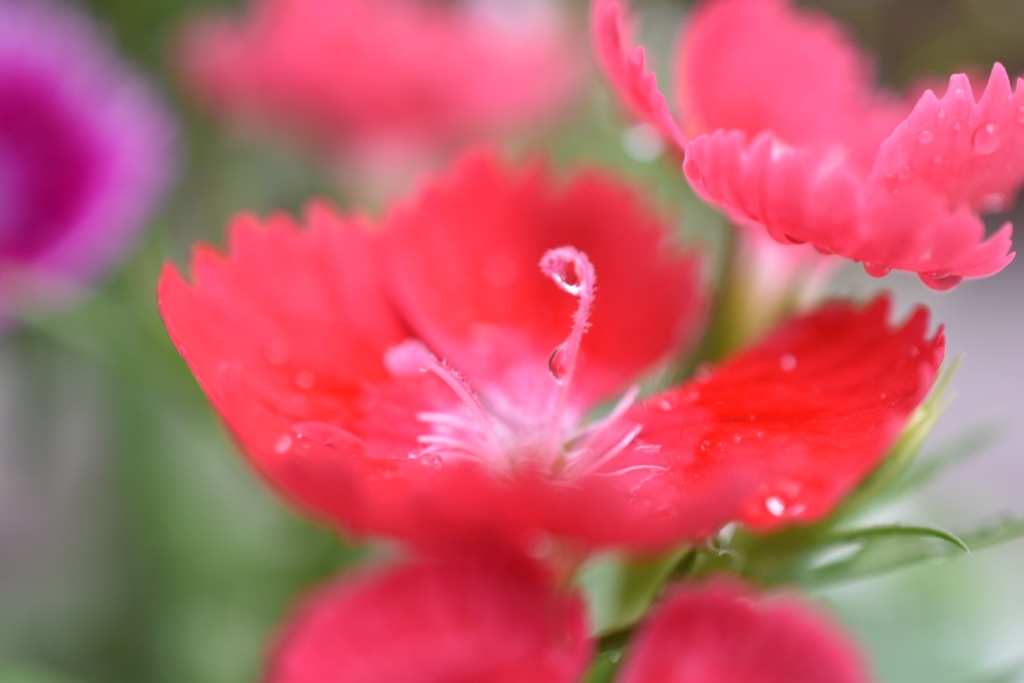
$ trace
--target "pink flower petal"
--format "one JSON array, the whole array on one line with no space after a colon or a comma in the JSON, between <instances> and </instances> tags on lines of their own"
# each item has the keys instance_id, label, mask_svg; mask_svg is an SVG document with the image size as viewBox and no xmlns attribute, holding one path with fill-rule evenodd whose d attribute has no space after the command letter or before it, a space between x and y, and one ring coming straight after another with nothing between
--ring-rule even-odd
<instances>
[{"instance_id":1,"label":"pink flower petal","mask_svg":"<svg viewBox=\"0 0 1024 683\"><path fill-rule=\"evenodd\" d=\"M986 240L982 219L966 208L951 209L948 200L921 182L908 182L894 189L868 182L843 163L842 155L786 145L767 133L748 141L742 133L733 131L698 137L688 145L683 169L695 191L704 199L722 208L736 223L763 228L779 242L809 243L823 251L863 262L870 273L881 276L896 268L918 273L928 285L943 290L964 277L981 277L997 273L1012 260L1009 225Z\"/></svg>"},{"instance_id":2,"label":"pink flower petal","mask_svg":"<svg viewBox=\"0 0 1024 683\"><path fill-rule=\"evenodd\" d=\"M997 62L981 96L975 101L968 78L962 74L951 77L946 94L939 100L930 89L923 94L914 109L880 147L871 180L893 191L912 184L923 183L948 199L952 206L968 205L985 211L1002 210L1010 204L1024 179L1024 88L1018 78L1016 90L1012 90L1005 68Z\"/></svg>"},{"instance_id":3,"label":"pink flower petal","mask_svg":"<svg viewBox=\"0 0 1024 683\"><path fill-rule=\"evenodd\" d=\"M636 636L616 679L620 683L645 683L649 681L664 683L735 683L750 681L762 683L862 683L871 680L862 655L849 637L828 620L794 597L767 598L734 581L720 580L698 587L679 587L666 596Z\"/></svg>"},{"instance_id":4,"label":"pink flower petal","mask_svg":"<svg viewBox=\"0 0 1024 683\"><path fill-rule=\"evenodd\" d=\"M685 506L705 490L736 488L745 490L745 498L729 518L763 530L794 522L811 522L823 517L880 463L935 380L945 350L942 332L927 339L927 312L919 309L901 327L889 327L889 301L882 297L863 309L837 302L783 325L765 340L725 362L705 376L666 393L653 396L622 418L644 426L631 450L655 450L668 469L649 478L663 488L669 480L677 490L675 504ZM646 499L645 482L633 492L640 499Z\"/></svg>"},{"instance_id":5,"label":"pink flower petal","mask_svg":"<svg viewBox=\"0 0 1024 683\"><path fill-rule=\"evenodd\" d=\"M619 0L595 0L592 7L592 29L594 45L603 70L619 96L636 117L651 124L667 140L672 143L681 151L686 144L686 137L669 110L664 96L658 88L656 76L646 65L645 49L641 46L630 48L625 3Z\"/></svg>"},{"instance_id":6,"label":"pink flower petal","mask_svg":"<svg viewBox=\"0 0 1024 683\"><path fill-rule=\"evenodd\" d=\"M573 683L584 673L592 650L582 604L577 597L559 593L550 577L524 559L462 558L397 566L372 574L344 578L312 592L292 615L274 647L266 679L266 683L294 683L446 681L501 683Z\"/></svg>"},{"instance_id":7,"label":"pink flower petal","mask_svg":"<svg viewBox=\"0 0 1024 683\"><path fill-rule=\"evenodd\" d=\"M699 257L675 252L666 245L670 226L635 190L609 175L595 171L582 173L559 185L536 163L515 167L503 163L490 151L467 155L449 174L425 184L414 199L399 206L385 222L391 291L406 321L442 356L450 360L488 399L512 406L526 418L548 408L547 395L557 388L549 373L549 358L570 332L576 301L557 288L539 269L540 258L547 250L569 245L584 253L595 266L597 281L596 301L582 345L580 365L572 383L571 399L581 411L636 381L641 373L694 339L705 310Z\"/></svg>"},{"instance_id":8,"label":"pink flower petal","mask_svg":"<svg viewBox=\"0 0 1024 683\"><path fill-rule=\"evenodd\" d=\"M838 23L821 14L796 10L783 0L714 0L700 4L690 17L678 44L675 75L681 115L694 135L719 129L738 129L752 136L768 130L792 145L826 146L851 137L863 127L864 115L869 108L873 67Z\"/></svg>"}]
</instances>

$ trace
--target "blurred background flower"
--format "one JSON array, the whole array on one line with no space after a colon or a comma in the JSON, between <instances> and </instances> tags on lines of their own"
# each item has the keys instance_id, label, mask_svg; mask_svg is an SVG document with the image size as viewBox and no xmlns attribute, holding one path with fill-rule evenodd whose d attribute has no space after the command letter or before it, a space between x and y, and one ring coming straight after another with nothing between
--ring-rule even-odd
<instances>
[{"instance_id":1,"label":"blurred background flower","mask_svg":"<svg viewBox=\"0 0 1024 683\"><path fill-rule=\"evenodd\" d=\"M455 144L535 126L561 112L580 88L586 56L584 37L565 12L547 0L474 0L456 3L415 0L253 0L243 16L202 15L187 26L177 51L177 62L188 90L230 125L254 126L303 141L353 182L390 183Z\"/></svg>"},{"instance_id":2,"label":"blurred background flower","mask_svg":"<svg viewBox=\"0 0 1024 683\"><path fill-rule=\"evenodd\" d=\"M0 302L4 308L27 296L45 297L99 273L131 245L153 205L170 180L175 154L170 116L148 85L122 61L101 31L75 8L46 0L3 0L0 4Z\"/></svg>"}]
</instances>

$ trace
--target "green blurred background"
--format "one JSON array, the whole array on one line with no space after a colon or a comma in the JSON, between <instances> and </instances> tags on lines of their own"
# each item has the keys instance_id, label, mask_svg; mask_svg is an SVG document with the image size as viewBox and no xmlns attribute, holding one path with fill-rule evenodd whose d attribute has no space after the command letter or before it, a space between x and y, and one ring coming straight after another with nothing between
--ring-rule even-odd
<instances>
[{"instance_id":1,"label":"green blurred background","mask_svg":"<svg viewBox=\"0 0 1024 683\"><path fill-rule=\"evenodd\" d=\"M291 514L246 468L167 339L155 308L155 283L166 258L182 264L194 240L220 242L225 221L237 210L299 209L311 195L329 196L345 206L361 206L360 197L346 196L303 155L284 146L245 140L194 110L170 73L169 46L181 21L191 13L241 5L193 0L94 0L86 4L124 52L156 81L180 119L180 178L135 252L106 282L74 308L33 317L0 344L0 683L83 681L231 683L257 679L265 642L291 602L304 588L334 572L361 552ZM893 682L1017 680L1011 666L1024 660L1024 546L1018 542L939 567L922 567L831 591L824 596L867 643L881 678ZM968 353L955 384L962 391L933 445L965 426L992 420L1005 425L1004 440L963 470L939 482L903 514L955 528L1007 509L1024 509L1021 424L1024 420L1020 353L1022 269L1017 263L1009 272L984 283L968 283L951 295L937 296L908 279L883 282L903 292L903 301L926 300L950 326L950 353ZM877 54L884 81L896 86L1000 59L1012 73L1024 72L1024 3L1019 0L822 0L818 5L849 24L862 43ZM590 94L561 124L519 142L528 149L548 149L561 162L586 160L618 165L653 188L662 202L687 214L689 233L701 238L703 222L716 223L711 211L693 204L679 175L666 163L645 164L629 159L622 146L624 123L595 77ZM684 3L636 1L657 60L664 65ZM843 286L858 293L881 285L854 273ZM575 4L585 31L585 2Z\"/></svg>"}]
</instances>

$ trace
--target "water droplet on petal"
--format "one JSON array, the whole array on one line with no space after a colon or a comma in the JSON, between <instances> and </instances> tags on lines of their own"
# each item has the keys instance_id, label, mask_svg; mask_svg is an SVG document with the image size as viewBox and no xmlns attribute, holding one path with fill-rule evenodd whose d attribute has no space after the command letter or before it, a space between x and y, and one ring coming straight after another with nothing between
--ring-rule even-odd
<instances>
[{"instance_id":1,"label":"water droplet on petal","mask_svg":"<svg viewBox=\"0 0 1024 683\"><path fill-rule=\"evenodd\" d=\"M286 434L279 437L275 443L273 449L276 454L283 455L287 453L292 448L292 440L290 436Z\"/></svg>"},{"instance_id":2,"label":"water droplet on petal","mask_svg":"<svg viewBox=\"0 0 1024 683\"><path fill-rule=\"evenodd\" d=\"M920 274L920 278L925 284L933 289L940 291L947 291L954 288L962 282L963 277L946 273L932 272L934 273L924 273Z\"/></svg>"},{"instance_id":3,"label":"water droplet on petal","mask_svg":"<svg viewBox=\"0 0 1024 683\"><path fill-rule=\"evenodd\" d=\"M960 131L962 127L961 123L959 121L955 121L952 125L952 129L955 131Z\"/></svg>"},{"instance_id":4,"label":"water droplet on petal","mask_svg":"<svg viewBox=\"0 0 1024 683\"><path fill-rule=\"evenodd\" d=\"M789 372L795 369L797 365L797 359L791 354L785 354L779 358L779 367L785 372Z\"/></svg>"},{"instance_id":5,"label":"water droplet on petal","mask_svg":"<svg viewBox=\"0 0 1024 683\"><path fill-rule=\"evenodd\" d=\"M765 499L765 507L772 516L776 517L780 517L786 512L786 502L778 496L770 496Z\"/></svg>"},{"instance_id":6,"label":"water droplet on petal","mask_svg":"<svg viewBox=\"0 0 1024 683\"><path fill-rule=\"evenodd\" d=\"M296 374L295 381L296 386L300 389L307 390L312 388L316 381L316 376L312 371L304 370Z\"/></svg>"},{"instance_id":7,"label":"water droplet on petal","mask_svg":"<svg viewBox=\"0 0 1024 683\"><path fill-rule=\"evenodd\" d=\"M569 364L569 354L563 346L557 346L549 358L548 365L549 371L552 377L557 383L561 384L569 372L568 362Z\"/></svg>"},{"instance_id":8,"label":"water droplet on petal","mask_svg":"<svg viewBox=\"0 0 1024 683\"><path fill-rule=\"evenodd\" d=\"M704 440L700 445L700 452L706 453L710 451L712 445L710 440Z\"/></svg>"},{"instance_id":9,"label":"water droplet on petal","mask_svg":"<svg viewBox=\"0 0 1024 683\"><path fill-rule=\"evenodd\" d=\"M909 165L904 165L897 174L897 178L904 181L909 179L911 175L911 170Z\"/></svg>"},{"instance_id":10,"label":"water droplet on petal","mask_svg":"<svg viewBox=\"0 0 1024 683\"><path fill-rule=\"evenodd\" d=\"M428 454L419 458L419 460L423 465L428 466L434 469L440 469L443 464L442 458L436 454Z\"/></svg>"},{"instance_id":11,"label":"water droplet on petal","mask_svg":"<svg viewBox=\"0 0 1024 683\"><path fill-rule=\"evenodd\" d=\"M926 129L919 132L917 136L918 142L923 145L927 145L931 143L934 139L934 133L931 131Z\"/></svg>"},{"instance_id":12,"label":"water droplet on petal","mask_svg":"<svg viewBox=\"0 0 1024 683\"><path fill-rule=\"evenodd\" d=\"M915 346L909 346L907 353L908 357L912 358L916 358L920 355L920 351L919 347Z\"/></svg>"},{"instance_id":13,"label":"water droplet on petal","mask_svg":"<svg viewBox=\"0 0 1024 683\"><path fill-rule=\"evenodd\" d=\"M992 154L998 148L1000 141L1000 130L998 125L994 123L989 123L978 128L974 133L972 137L972 144L975 150L978 154L987 155Z\"/></svg>"},{"instance_id":14,"label":"water droplet on petal","mask_svg":"<svg viewBox=\"0 0 1024 683\"><path fill-rule=\"evenodd\" d=\"M865 271L872 277L883 277L887 275L891 272L891 268L875 263L865 262L863 265Z\"/></svg>"},{"instance_id":15,"label":"water droplet on petal","mask_svg":"<svg viewBox=\"0 0 1024 683\"><path fill-rule=\"evenodd\" d=\"M682 399L687 402L692 403L696 402L700 397L700 389L691 385L684 388L681 393Z\"/></svg>"},{"instance_id":16,"label":"water droplet on petal","mask_svg":"<svg viewBox=\"0 0 1024 683\"><path fill-rule=\"evenodd\" d=\"M1002 193L992 193L985 196L982 200L982 207L984 211L992 213L1005 211L1008 207L1009 203L1009 199L1007 195Z\"/></svg>"},{"instance_id":17,"label":"water droplet on petal","mask_svg":"<svg viewBox=\"0 0 1024 683\"><path fill-rule=\"evenodd\" d=\"M733 442L737 444L741 442L742 440L742 435L738 434L737 434L733 436Z\"/></svg>"}]
</instances>

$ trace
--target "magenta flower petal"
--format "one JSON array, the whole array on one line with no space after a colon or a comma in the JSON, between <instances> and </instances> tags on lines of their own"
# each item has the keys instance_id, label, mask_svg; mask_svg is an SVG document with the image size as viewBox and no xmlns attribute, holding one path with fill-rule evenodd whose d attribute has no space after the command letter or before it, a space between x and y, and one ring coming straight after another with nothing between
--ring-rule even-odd
<instances>
[{"instance_id":1,"label":"magenta flower petal","mask_svg":"<svg viewBox=\"0 0 1024 683\"><path fill-rule=\"evenodd\" d=\"M765 597L735 581L721 579L705 585L680 587L670 592L641 628L626 655L616 680L620 683L695 683L738 683L745 680L764 683L865 683L871 679L862 654L850 638L824 617L793 597Z\"/></svg>"},{"instance_id":2,"label":"magenta flower petal","mask_svg":"<svg viewBox=\"0 0 1024 683\"><path fill-rule=\"evenodd\" d=\"M582 603L576 596L560 593L551 577L525 559L492 557L486 559L460 558L407 564L336 581L309 594L290 618L272 651L265 683L325 683L344 682L405 683L409 681L504 683L575 683L585 671L592 649Z\"/></svg>"},{"instance_id":3,"label":"magenta flower petal","mask_svg":"<svg viewBox=\"0 0 1024 683\"><path fill-rule=\"evenodd\" d=\"M22 274L35 280L78 281L99 273L127 248L158 196L166 188L172 169L173 130L167 114L147 85L122 62L98 30L76 10L50 0L3 0L0 4L0 238L0 257L8 274Z\"/></svg>"}]
</instances>

